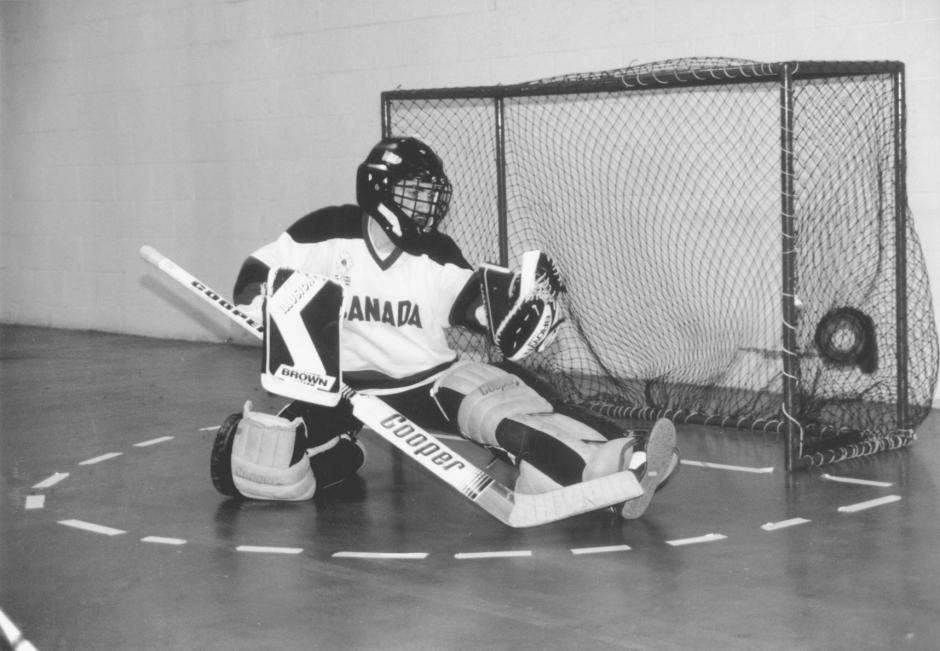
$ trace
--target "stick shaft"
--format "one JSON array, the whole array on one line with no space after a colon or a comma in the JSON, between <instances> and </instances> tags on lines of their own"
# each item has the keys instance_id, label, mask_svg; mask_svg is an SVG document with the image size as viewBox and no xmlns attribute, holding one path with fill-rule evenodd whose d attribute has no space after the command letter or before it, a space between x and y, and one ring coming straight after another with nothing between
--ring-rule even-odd
<instances>
[{"instance_id":1,"label":"stick shaft","mask_svg":"<svg viewBox=\"0 0 940 651\"><path fill-rule=\"evenodd\" d=\"M263 326L259 324L239 310L231 303L187 271L162 254L151 246L145 245L140 248L139 252L142 258L165 273L205 301L214 308L227 316L250 333L259 339L263 339Z\"/></svg>"}]
</instances>

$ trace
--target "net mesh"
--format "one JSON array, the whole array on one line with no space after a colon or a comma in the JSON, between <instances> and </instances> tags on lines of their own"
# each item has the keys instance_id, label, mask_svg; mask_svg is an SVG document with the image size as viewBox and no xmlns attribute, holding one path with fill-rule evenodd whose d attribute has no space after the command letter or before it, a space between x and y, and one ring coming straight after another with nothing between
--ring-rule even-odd
<instances>
[{"instance_id":1,"label":"net mesh","mask_svg":"<svg viewBox=\"0 0 940 651\"><path fill-rule=\"evenodd\" d=\"M524 362L568 401L613 417L681 420L778 431L785 429L782 332L788 298L782 296L781 233L781 65L726 59L681 59L603 72L555 77L514 86L386 93L387 129L395 135L417 135L442 157L455 189L451 211L443 226L473 262L512 263L527 249L540 248L555 258L569 288L563 302L568 317L554 346ZM798 65L793 76L794 270L797 366L793 404L804 456L818 464L904 445L929 410L937 377L938 345L924 262L910 215L896 223L897 150L895 67L864 63L814 64ZM466 356L493 361L497 355L480 336L454 330L453 342ZM502 188L505 205L505 227L498 218ZM847 308L861 313L862 320L844 319Z\"/></svg>"}]
</instances>

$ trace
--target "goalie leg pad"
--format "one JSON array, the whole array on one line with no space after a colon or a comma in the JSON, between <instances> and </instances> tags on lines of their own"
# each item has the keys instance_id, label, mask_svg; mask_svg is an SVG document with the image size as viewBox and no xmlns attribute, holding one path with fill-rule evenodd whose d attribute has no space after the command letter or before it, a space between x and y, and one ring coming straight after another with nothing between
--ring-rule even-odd
<instances>
[{"instance_id":1,"label":"goalie leg pad","mask_svg":"<svg viewBox=\"0 0 940 651\"><path fill-rule=\"evenodd\" d=\"M463 435L480 444L490 446L499 445L495 438L497 426L504 420L520 414L551 413L553 409L550 403L517 377L496 367L480 363L469 362L454 367L437 381L432 389L432 394L448 420L456 424Z\"/></svg>"},{"instance_id":2,"label":"goalie leg pad","mask_svg":"<svg viewBox=\"0 0 940 651\"><path fill-rule=\"evenodd\" d=\"M568 416L555 413L550 403L516 376L493 366L477 363L467 363L456 367L436 382L432 392L446 418L456 423L461 433L476 443L499 450L526 472L537 478L532 484L548 489L545 478L560 485L569 485L586 479L621 470L624 457L629 460L627 440L610 441L598 431ZM527 470L523 462L539 472Z\"/></svg>"},{"instance_id":3,"label":"goalie leg pad","mask_svg":"<svg viewBox=\"0 0 940 651\"><path fill-rule=\"evenodd\" d=\"M242 416L237 426L232 447L231 470L233 483L239 494L245 497L264 500L304 500L312 498L316 490L316 481L305 453L295 462L295 449L298 439L303 440L299 430L303 425L300 419L289 421L280 417L251 411L251 402L246 402Z\"/></svg>"}]
</instances>

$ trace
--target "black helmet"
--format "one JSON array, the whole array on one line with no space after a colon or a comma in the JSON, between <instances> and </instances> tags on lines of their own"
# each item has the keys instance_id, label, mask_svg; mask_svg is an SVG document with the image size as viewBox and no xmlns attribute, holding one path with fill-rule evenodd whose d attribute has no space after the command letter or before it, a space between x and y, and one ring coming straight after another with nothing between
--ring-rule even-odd
<instances>
[{"instance_id":1,"label":"black helmet","mask_svg":"<svg viewBox=\"0 0 940 651\"><path fill-rule=\"evenodd\" d=\"M357 201L362 208L377 220L395 244L405 244L424 234L435 230L448 211L452 190L451 185L444 171L441 159L423 142L411 137L384 138L373 148L364 162L359 166L357 176Z\"/></svg>"}]
</instances>

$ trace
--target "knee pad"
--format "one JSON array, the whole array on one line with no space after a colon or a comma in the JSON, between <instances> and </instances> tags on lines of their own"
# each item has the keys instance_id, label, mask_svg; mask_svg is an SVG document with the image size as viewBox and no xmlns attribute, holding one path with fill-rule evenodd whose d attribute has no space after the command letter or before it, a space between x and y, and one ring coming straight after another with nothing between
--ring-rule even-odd
<instances>
[{"instance_id":1,"label":"knee pad","mask_svg":"<svg viewBox=\"0 0 940 651\"><path fill-rule=\"evenodd\" d=\"M451 422L456 424L464 436L482 445L500 445L496 435L500 429L514 428L505 422L510 420L517 426L541 432L575 445L581 441L607 441L606 437L587 425L568 416L556 413L550 402L516 376L499 368L485 364L472 362L456 366L433 385L432 394L440 409Z\"/></svg>"},{"instance_id":2,"label":"knee pad","mask_svg":"<svg viewBox=\"0 0 940 651\"><path fill-rule=\"evenodd\" d=\"M457 425L463 435L478 443L485 445L499 445L495 438L497 428L504 420L522 415L553 413L551 404L516 376L496 367L480 363L469 362L457 366L437 380L432 388L432 396L448 420Z\"/></svg>"},{"instance_id":3,"label":"knee pad","mask_svg":"<svg viewBox=\"0 0 940 651\"><path fill-rule=\"evenodd\" d=\"M212 450L211 472L214 485L222 494L265 500L306 500L314 496L317 485L307 457L302 448L297 452L298 442L303 440L302 423L299 419L291 421L276 416L251 411L251 402L246 402L242 413L230 416L219 430Z\"/></svg>"},{"instance_id":4,"label":"knee pad","mask_svg":"<svg viewBox=\"0 0 940 651\"><path fill-rule=\"evenodd\" d=\"M568 485L582 480L586 464L594 455L598 444L609 440L595 429L568 416L555 413L551 403L516 376L493 366L477 363L466 363L458 366L437 381L431 392L446 417L457 426L462 434L476 443L501 450L518 465L525 461L559 485Z\"/></svg>"}]
</instances>

